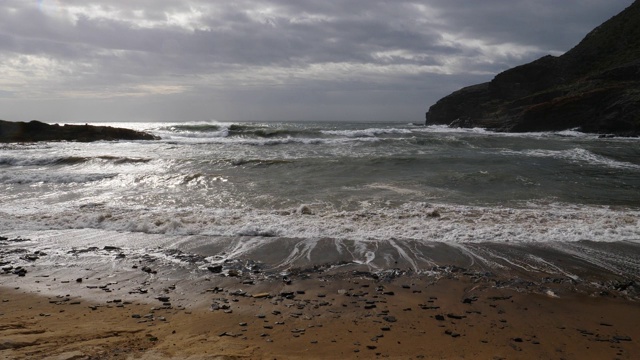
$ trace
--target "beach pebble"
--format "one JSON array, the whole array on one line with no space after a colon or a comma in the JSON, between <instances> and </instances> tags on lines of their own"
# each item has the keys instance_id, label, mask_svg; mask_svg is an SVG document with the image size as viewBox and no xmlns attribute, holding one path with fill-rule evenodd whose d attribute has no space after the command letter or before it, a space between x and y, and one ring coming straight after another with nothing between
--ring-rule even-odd
<instances>
[{"instance_id":1,"label":"beach pebble","mask_svg":"<svg viewBox=\"0 0 640 360\"><path fill-rule=\"evenodd\" d=\"M230 269L227 273L227 276L232 277L236 277L240 276L240 272L239 271L234 269Z\"/></svg>"},{"instance_id":2,"label":"beach pebble","mask_svg":"<svg viewBox=\"0 0 640 360\"><path fill-rule=\"evenodd\" d=\"M460 336L460 334L450 330L447 330L446 329L445 334L450 335L450 336L455 338Z\"/></svg>"},{"instance_id":3,"label":"beach pebble","mask_svg":"<svg viewBox=\"0 0 640 360\"><path fill-rule=\"evenodd\" d=\"M467 316L462 315L458 315L450 313L446 315L448 316L446 317L453 319L459 319L457 320L465 318Z\"/></svg>"},{"instance_id":4,"label":"beach pebble","mask_svg":"<svg viewBox=\"0 0 640 360\"><path fill-rule=\"evenodd\" d=\"M628 342L632 341L631 337L627 336L615 336L612 338L616 341L624 341Z\"/></svg>"},{"instance_id":5,"label":"beach pebble","mask_svg":"<svg viewBox=\"0 0 640 360\"><path fill-rule=\"evenodd\" d=\"M215 273L221 273L223 269L223 266L221 265L217 265L215 266L208 266L207 268L210 272Z\"/></svg>"}]
</instances>

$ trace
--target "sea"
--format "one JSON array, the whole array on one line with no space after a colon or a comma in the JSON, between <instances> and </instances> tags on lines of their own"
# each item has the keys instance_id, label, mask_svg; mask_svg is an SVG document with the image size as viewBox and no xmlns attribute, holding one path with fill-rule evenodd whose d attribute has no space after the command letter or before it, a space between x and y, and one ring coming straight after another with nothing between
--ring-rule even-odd
<instances>
[{"instance_id":1,"label":"sea","mask_svg":"<svg viewBox=\"0 0 640 360\"><path fill-rule=\"evenodd\" d=\"M574 131L517 134L402 123L290 122L207 122L94 124L142 130L161 137L156 141L54 142L0 145L0 236L24 238L48 252L68 253L72 249L110 245L146 253L171 249L204 257L210 263L250 257L275 269L323 263L365 265L376 271L402 266L419 272L439 262L430 251L446 244L470 262L493 268L508 263L533 268L557 266L524 251L524 246L550 247L614 272L640 275L640 138L610 138ZM510 250L500 250L479 244L511 244ZM607 248L612 242L623 246Z\"/></svg>"}]
</instances>

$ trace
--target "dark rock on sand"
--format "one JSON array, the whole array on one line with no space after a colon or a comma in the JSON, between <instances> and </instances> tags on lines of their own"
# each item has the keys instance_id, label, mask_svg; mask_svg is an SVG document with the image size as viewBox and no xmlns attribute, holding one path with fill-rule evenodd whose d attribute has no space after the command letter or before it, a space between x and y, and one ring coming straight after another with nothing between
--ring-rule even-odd
<instances>
[{"instance_id":1,"label":"dark rock on sand","mask_svg":"<svg viewBox=\"0 0 640 360\"><path fill-rule=\"evenodd\" d=\"M382 318L384 319L384 320L388 322L392 322L391 323L398 321L397 320L394 316L386 316Z\"/></svg>"},{"instance_id":2,"label":"dark rock on sand","mask_svg":"<svg viewBox=\"0 0 640 360\"><path fill-rule=\"evenodd\" d=\"M627 336L615 336L612 338L616 341L628 341L626 342L632 341L631 337Z\"/></svg>"},{"instance_id":3,"label":"dark rock on sand","mask_svg":"<svg viewBox=\"0 0 640 360\"><path fill-rule=\"evenodd\" d=\"M640 30L640 1L635 1L628 8L592 31L575 47L559 57L548 55L530 63L507 70L499 74L490 82L463 88L440 100L430 108L426 116L426 125L439 124L465 128L478 127L511 132L556 131L576 128L585 132L631 136L640 136Z\"/></svg>"},{"instance_id":4,"label":"dark rock on sand","mask_svg":"<svg viewBox=\"0 0 640 360\"><path fill-rule=\"evenodd\" d=\"M458 315L450 313L446 315L448 316L446 317L453 319L457 319L459 320L464 318L467 316L462 315Z\"/></svg>"},{"instance_id":5,"label":"dark rock on sand","mask_svg":"<svg viewBox=\"0 0 640 360\"><path fill-rule=\"evenodd\" d=\"M215 273L221 273L223 269L223 266L221 265L217 265L215 266L208 266L207 268L210 272Z\"/></svg>"},{"instance_id":6,"label":"dark rock on sand","mask_svg":"<svg viewBox=\"0 0 640 360\"><path fill-rule=\"evenodd\" d=\"M445 334L449 335L454 338L460 337L460 334L455 332L451 330L447 330L446 329Z\"/></svg>"}]
</instances>

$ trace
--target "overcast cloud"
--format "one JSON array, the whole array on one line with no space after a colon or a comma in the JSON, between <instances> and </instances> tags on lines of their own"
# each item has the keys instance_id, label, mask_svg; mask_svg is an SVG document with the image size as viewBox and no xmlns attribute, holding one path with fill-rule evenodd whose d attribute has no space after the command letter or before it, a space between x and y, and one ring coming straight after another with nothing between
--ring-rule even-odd
<instances>
[{"instance_id":1,"label":"overcast cloud","mask_svg":"<svg viewBox=\"0 0 640 360\"><path fill-rule=\"evenodd\" d=\"M0 118L11 120L38 119L51 122L140 121L269 120L422 121L425 112L436 100L461 87L490 80L496 73L548 54L560 55L579 42L591 29L623 10L632 0L438 0L410 1L340 0L236 0L232 1L176 0L0 0Z\"/></svg>"}]
</instances>

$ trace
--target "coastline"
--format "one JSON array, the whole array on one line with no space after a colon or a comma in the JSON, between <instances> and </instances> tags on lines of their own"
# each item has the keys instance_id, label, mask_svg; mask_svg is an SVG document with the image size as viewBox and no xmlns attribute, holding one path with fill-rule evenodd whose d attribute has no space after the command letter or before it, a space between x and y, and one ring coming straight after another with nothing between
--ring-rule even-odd
<instances>
[{"instance_id":1,"label":"coastline","mask_svg":"<svg viewBox=\"0 0 640 360\"><path fill-rule=\"evenodd\" d=\"M516 266L488 270L480 264L461 263L459 255L446 246L432 247L439 264L419 272L398 268L375 272L360 264L313 265L273 272L261 270L230 272L221 268L198 269L151 256L135 257L119 249L107 247L90 252L78 252L46 262L46 253L32 262L24 276L5 271L0 277L0 297L2 301L0 336L0 359L218 359L375 358L418 359L499 358L630 359L640 351L640 331L636 327L640 309L635 276L625 278L576 259L562 259L578 278L533 271ZM529 246L530 252L549 260L559 255ZM477 244L488 248L517 249L509 244ZM603 250L630 244L602 244ZM195 260L184 254L177 254L187 263ZM82 260L82 255L95 256L93 260Z\"/></svg>"}]
</instances>

